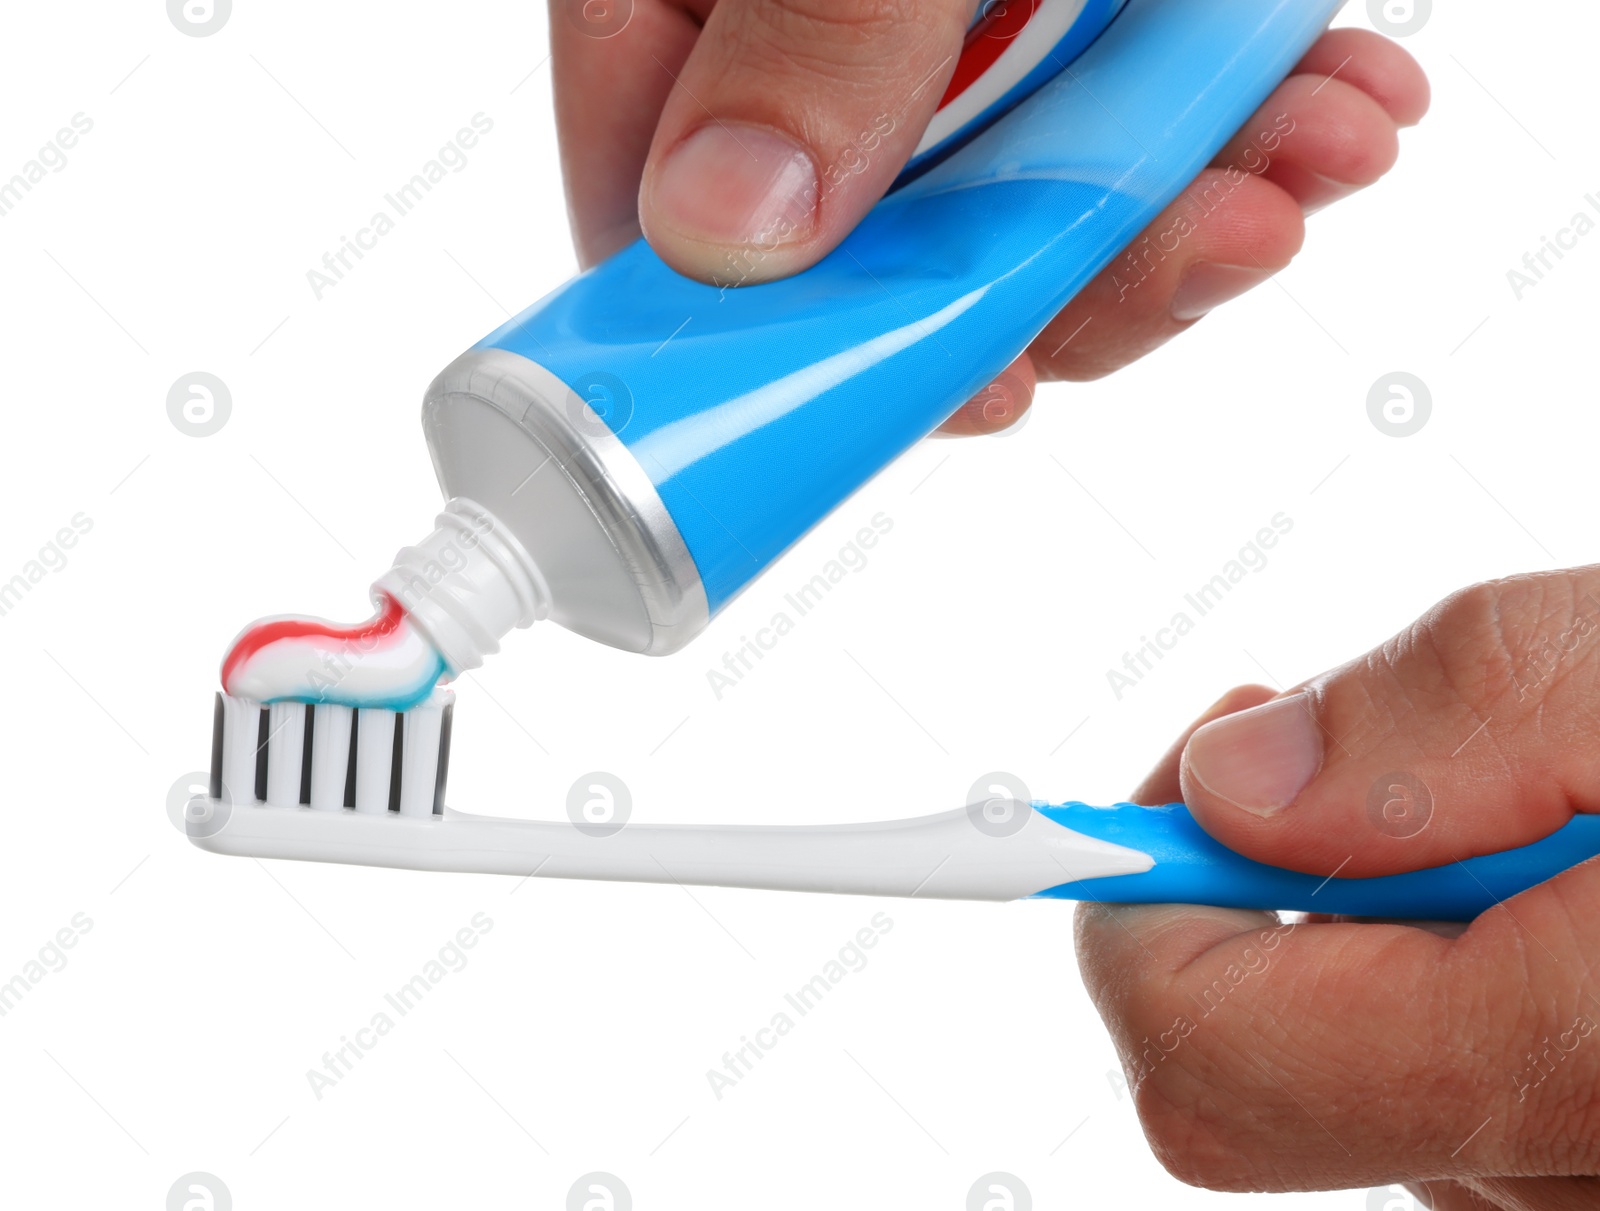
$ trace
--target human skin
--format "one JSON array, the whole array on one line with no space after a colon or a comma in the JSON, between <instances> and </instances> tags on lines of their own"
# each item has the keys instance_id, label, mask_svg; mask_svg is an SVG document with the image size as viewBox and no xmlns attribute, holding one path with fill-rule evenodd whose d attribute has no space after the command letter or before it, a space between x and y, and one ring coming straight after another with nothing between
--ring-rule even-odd
<instances>
[{"instance_id":1,"label":"human skin","mask_svg":"<svg viewBox=\"0 0 1600 1211\"><path fill-rule=\"evenodd\" d=\"M711 282L737 262L743 283L786 276L810 266L839 243L883 194L909 158L949 79L975 0L550 0L554 100L570 219L581 265L589 267L644 233L663 260L687 275ZM1399 129L1419 121L1429 105L1429 84L1417 63L1397 44L1368 31L1338 28L1325 34L1213 163L1148 229L1159 232L1190 221L1196 230L1124 299L1108 269L1081 291L1001 377L945 422L949 434L985 434L1013 426L1029 406L1038 380L1088 381L1107 375L1158 348L1211 310L1283 269L1303 246L1306 216L1374 182L1396 163ZM813 186L828 165L861 162L855 147L863 131L882 131L886 114L894 124L863 167L824 191ZM1252 141L1259 133L1291 126L1263 171ZM1229 200L1213 210L1197 201L1208 187ZM1245 174L1237 188L1216 189L1235 165Z\"/></svg>"},{"instance_id":2,"label":"human skin","mask_svg":"<svg viewBox=\"0 0 1600 1211\"><path fill-rule=\"evenodd\" d=\"M1142 1118L1158 1156L1184 1180L1225 1189L1321 1189L1416 1177L1476 1182L1502 1201L1472 1202L1468 1185L1434 1180L1436 1207L1563 1208L1596 1197L1587 1183L1537 1175L1594 1172L1596 1121L1559 1101L1569 1081L1594 1080L1600 1038L1528 1092L1541 1120L1510 1085L1546 1032L1559 1036L1582 1009L1566 980L1595 940L1561 932L1563 901L1541 905L1556 881L1517 920L1552 933L1551 950L1568 961L1544 970L1507 909L1496 909L1454 940L1422 927L1314 922L1279 936L1268 978L1251 978L1169 1058L1136 1083ZM630 14L614 37L590 37L581 0L551 0L554 94L569 212L580 261L587 268L643 233L666 262L707 282L740 262L750 283L802 271L837 245L897 177L941 95L973 7L968 0L611 0ZM1187 220L1195 232L1125 299L1108 270L1082 290L999 380L945 423L947 433L980 435L1015 425L1030 404L1036 380L1092 381L1132 363L1287 265L1303 246L1307 216L1376 181L1396 163L1400 132L1427 112L1429 83L1406 51L1371 32L1343 29L1327 32L1217 158L1149 229L1159 233ZM1087 981L1131 1063L1190 978L1200 979L1275 919L1189 908L1091 909L1079 916L1079 947ZM1536 839L1565 818L1547 800L1506 837L1507 819L1462 822L1440 802L1437 825L1408 848L1364 838L1343 874L1415 868L1454 844L1476 853ZM1200 822L1250 855L1328 874L1346 854L1327 862L1316 824L1295 832L1292 820L1231 825L1197 806ZM896 120L865 167L824 192L811 186L887 113ZM1180 745L1142 788L1140 802L1164 802L1183 797ZM1287 1088L1318 1101L1318 1120L1340 1114L1351 1148L1316 1127ZM1245 154L1259 131L1292 127L1264 168ZM1219 702L1207 719L1266 702L1273 691L1248 686ZM1237 166L1245 177L1211 213L1195 200ZM1461 1052L1478 1041L1495 1043L1498 1070ZM1441 614L1449 632L1477 598L1469 594ZM791 199L810 191L818 207L798 213ZM1366 816L1345 819L1346 837Z\"/></svg>"},{"instance_id":3,"label":"human skin","mask_svg":"<svg viewBox=\"0 0 1600 1211\"><path fill-rule=\"evenodd\" d=\"M1318 917L1282 924L1273 914L1199 907L1082 905L1076 919L1077 951L1085 982L1122 1055L1142 1125L1155 1155L1182 1181L1220 1190L1292 1191L1406 1183L1434 1211L1568 1211L1600 1204L1600 865L1594 859L1491 909L1463 928ZM1537 841L1579 813L1600 811L1600 565L1491 581L1456 593L1372 652L1279 694L1258 685L1233 690L1195 722L1132 795L1142 805L1183 800L1210 835L1253 859L1319 875L1374 876L1414 870ZM1424 808L1397 827L1368 806L1373 786L1395 787L1395 774L1408 774ZM1169 1051L1146 1044L1183 1015L1192 1027ZM1227 993L1208 1014L1194 997L1221 978Z\"/></svg>"}]
</instances>

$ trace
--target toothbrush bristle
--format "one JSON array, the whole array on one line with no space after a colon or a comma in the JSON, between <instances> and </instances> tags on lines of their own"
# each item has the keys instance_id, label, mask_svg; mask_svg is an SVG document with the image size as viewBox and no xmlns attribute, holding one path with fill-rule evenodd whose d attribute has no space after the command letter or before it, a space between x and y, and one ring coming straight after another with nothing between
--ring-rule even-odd
<instances>
[{"instance_id":1,"label":"toothbrush bristle","mask_svg":"<svg viewBox=\"0 0 1600 1211\"><path fill-rule=\"evenodd\" d=\"M306 714L303 704L290 702L272 704L264 709L269 718L267 774L265 787L257 786L256 797L275 806L299 806L306 735Z\"/></svg>"},{"instance_id":2,"label":"toothbrush bristle","mask_svg":"<svg viewBox=\"0 0 1600 1211\"><path fill-rule=\"evenodd\" d=\"M310 726L313 730L305 803L318 810L337 810L344 807L349 760L353 739L355 708L338 705L320 705L313 708Z\"/></svg>"},{"instance_id":3,"label":"toothbrush bristle","mask_svg":"<svg viewBox=\"0 0 1600 1211\"><path fill-rule=\"evenodd\" d=\"M213 799L240 797L243 802L326 811L347 810L421 817L443 815L454 693L442 688L408 711L283 702L266 705L218 692L215 698L208 792Z\"/></svg>"},{"instance_id":4,"label":"toothbrush bristle","mask_svg":"<svg viewBox=\"0 0 1600 1211\"><path fill-rule=\"evenodd\" d=\"M213 731L208 792L210 799L219 800L223 799L222 781L224 722L224 709L223 696L219 691L215 696L213 722Z\"/></svg>"},{"instance_id":5,"label":"toothbrush bristle","mask_svg":"<svg viewBox=\"0 0 1600 1211\"><path fill-rule=\"evenodd\" d=\"M310 806L313 748L315 737L315 708L306 703L302 710L304 722L301 733L301 754L299 768L299 782L297 804Z\"/></svg>"},{"instance_id":6,"label":"toothbrush bristle","mask_svg":"<svg viewBox=\"0 0 1600 1211\"><path fill-rule=\"evenodd\" d=\"M453 716L453 701L444 707L440 726L440 738L436 777L432 806L433 815L442 815L444 803L444 795L447 776Z\"/></svg>"},{"instance_id":7,"label":"toothbrush bristle","mask_svg":"<svg viewBox=\"0 0 1600 1211\"><path fill-rule=\"evenodd\" d=\"M403 768L405 720L403 714L398 713L394 716L393 727L393 740L390 753L391 763L388 785L388 810L395 813L399 812Z\"/></svg>"},{"instance_id":8,"label":"toothbrush bristle","mask_svg":"<svg viewBox=\"0 0 1600 1211\"><path fill-rule=\"evenodd\" d=\"M396 717L393 712L375 708L357 710L353 746L355 757L354 811L365 814L381 814L389 811L391 796L390 789L393 778L393 757Z\"/></svg>"},{"instance_id":9,"label":"toothbrush bristle","mask_svg":"<svg viewBox=\"0 0 1600 1211\"><path fill-rule=\"evenodd\" d=\"M254 753L254 772L250 777L250 784L258 801L265 804L267 800L267 740L272 734L272 712L266 707L256 707L256 753Z\"/></svg>"},{"instance_id":10,"label":"toothbrush bristle","mask_svg":"<svg viewBox=\"0 0 1600 1211\"><path fill-rule=\"evenodd\" d=\"M342 807L354 809L355 805L355 791L357 771L357 756L359 740L360 711L356 710L352 712L350 742L344 777L344 788L342 798Z\"/></svg>"}]
</instances>

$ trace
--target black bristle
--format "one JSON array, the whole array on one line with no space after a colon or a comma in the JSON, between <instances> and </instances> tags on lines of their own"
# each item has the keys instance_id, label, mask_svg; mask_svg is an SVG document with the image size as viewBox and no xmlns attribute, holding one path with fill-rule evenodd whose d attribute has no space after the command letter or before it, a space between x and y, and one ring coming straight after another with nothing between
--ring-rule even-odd
<instances>
[{"instance_id":1,"label":"black bristle","mask_svg":"<svg viewBox=\"0 0 1600 1211\"><path fill-rule=\"evenodd\" d=\"M443 710L440 728L440 743L437 766L436 781L432 810L434 815L442 815L447 774L452 725L453 703L449 703Z\"/></svg>"},{"instance_id":2,"label":"black bristle","mask_svg":"<svg viewBox=\"0 0 1600 1211\"><path fill-rule=\"evenodd\" d=\"M342 805L346 808L354 808L355 804L357 760L357 748L360 719L360 710L352 710L349 753Z\"/></svg>"},{"instance_id":3,"label":"black bristle","mask_svg":"<svg viewBox=\"0 0 1600 1211\"><path fill-rule=\"evenodd\" d=\"M268 708L262 707L259 712L253 794L256 801L265 801L267 792L267 773L269 753L270 717Z\"/></svg>"},{"instance_id":4,"label":"black bristle","mask_svg":"<svg viewBox=\"0 0 1600 1211\"><path fill-rule=\"evenodd\" d=\"M300 805L309 806L310 798L312 767L312 757L314 741L314 706L308 703L304 707L305 717L299 798Z\"/></svg>"},{"instance_id":5,"label":"black bristle","mask_svg":"<svg viewBox=\"0 0 1600 1211\"><path fill-rule=\"evenodd\" d=\"M225 711L222 693L215 693L213 731L208 792L211 799L219 801L222 799L222 779L221 775L224 745L224 727Z\"/></svg>"},{"instance_id":6,"label":"black bristle","mask_svg":"<svg viewBox=\"0 0 1600 1211\"><path fill-rule=\"evenodd\" d=\"M402 777L403 771L404 729L405 717L403 713L397 713L394 720L394 735L389 793L388 811L398 813L400 804Z\"/></svg>"}]
</instances>

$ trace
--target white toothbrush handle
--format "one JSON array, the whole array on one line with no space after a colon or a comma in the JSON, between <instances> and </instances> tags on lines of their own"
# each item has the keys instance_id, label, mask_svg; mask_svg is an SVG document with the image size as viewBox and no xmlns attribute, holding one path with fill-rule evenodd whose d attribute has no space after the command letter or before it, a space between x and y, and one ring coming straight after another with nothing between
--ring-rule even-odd
<instances>
[{"instance_id":1,"label":"white toothbrush handle","mask_svg":"<svg viewBox=\"0 0 1600 1211\"><path fill-rule=\"evenodd\" d=\"M629 825L607 836L572 825L467 815L446 809L440 817L412 817L221 803L202 798L191 802L189 834L196 845L216 853L445 871L951 899L1012 900L1070 881L1144 872L1153 863L1147 854L1068 830L1022 804L996 801L915 819L867 824L808 826Z\"/></svg>"}]
</instances>

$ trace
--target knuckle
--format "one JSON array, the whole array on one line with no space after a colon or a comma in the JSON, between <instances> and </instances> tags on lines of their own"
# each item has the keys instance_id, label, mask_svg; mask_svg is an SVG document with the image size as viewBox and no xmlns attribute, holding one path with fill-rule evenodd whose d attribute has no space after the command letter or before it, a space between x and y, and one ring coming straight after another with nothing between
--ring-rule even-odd
<instances>
[{"instance_id":1,"label":"knuckle","mask_svg":"<svg viewBox=\"0 0 1600 1211\"><path fill-rule=\"evenodd\" d=\"M1477 583L1450 594L1423 617L1419 625L1425 629L1429 643L1451 666L1464 672L1499 673L1509 666L1503 609L1511 604L1505 585L1491 581Z\"/></svg>"},{"instance_id":2,"label":"knuckle","mask_svg":"<svg viewBox=\"0 0 1600 1211\"><path fill-rule=\"evenodd\" d=\"M1514 659L1508 644L1506 624L1509 611L1505 582L1482 582L1457 591L1443 599L1376 653L1384 674L1402 688L1402 696L1419 709L1462 704L1480 714L1491 710L1497 699L1509 688Z\"/></svg>"},{"instance_id":3,"label":"knuckle","mask_svg":"<svg viewBox=\"0 0 1600 1211\"><path fill-rule=\"evenodd\" d=\"M762 0L741 10L744 31L758 44L788 56L800 56L829 62L871 46L909 26L908 0Z\"/></svg>"},{"instance_id":4,"label":"knuckle","mask_svg":"<svg viewBox=\"0 0 1600 1211\"><path fill-rule=\"evenodd\" d=\"M769 9L801 23L807 28L849 37L877 38L911 24L916 14L916 7L911 0L764 0Z\"/></svg>"},{"instance_id":5,"label":"knuckle","mask_svg":"<svg viewBox=\"0 0 1600 1211\"><path fill-rule=\"evenodd\" d=\"M960 37L960 26L940 15L936 20L909 0L760 0L752 5L725 6L730 12L729 41L734 69L813 79L832 93L875 95L886 89L898 90L904 76L928 72Z\"/></svg>"},{"instance_id":6,"label":"knuckle","mask_svg":"<svg viewBox=\"0 0 1600 1211\"><path fill-rule=\"evenodd\" d=\"M1527 704L1534 690L1567 692L1581 708L1570 722L1577 725L1595 714L1590 698L1600 679L1600 662L1589 658L1592 649L1600 648L1600 569L1581 569L1574 572L1538 573L1479 583L1447 596L1407 632L1401 649L1425 654L1432 662L1440 686L1481 714L1503 705Z\"/></svg>"}]
</instances>

